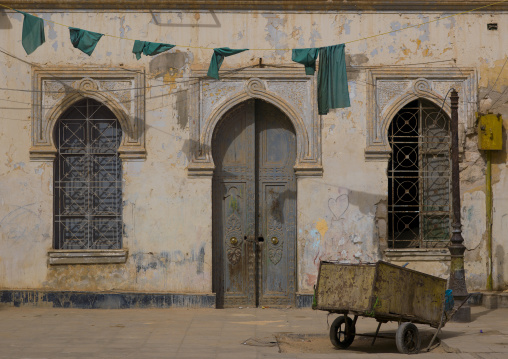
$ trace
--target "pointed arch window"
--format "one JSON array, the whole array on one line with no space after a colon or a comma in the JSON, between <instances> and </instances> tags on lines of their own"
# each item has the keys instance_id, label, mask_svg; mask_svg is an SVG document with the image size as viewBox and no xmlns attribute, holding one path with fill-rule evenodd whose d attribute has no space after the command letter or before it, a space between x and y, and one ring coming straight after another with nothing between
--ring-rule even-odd
<instances>
[{"instance_id":1,"label":"pointed arch window","mask_svg":"<svg viewBox=\"0 0 508 359\"><path fill-rule=\"evenodd\" d=\"M450 238L451 218L451 168L449 118L441 109L429 101L420 99L408 104L401 109L393 119L388 131L389 142L392 150L388 170L388 234L389 248L434 248L445 247Z\"/></svg>"},{"instance_id":2,"label":"pointed arch window","mask_svg":"<svg viewBox=\"0 0 508 359\"><path fill-rule=\"evenodd\" d=\"M122 245L122 166L118 151L122 138L122 130L119 122L111 111L103 104L92 99L85 99L76 103L61 116L55 128L55 142L57 149L54 169L54 248L66 250L120 249Z\"/></svg>"}]
</instances>

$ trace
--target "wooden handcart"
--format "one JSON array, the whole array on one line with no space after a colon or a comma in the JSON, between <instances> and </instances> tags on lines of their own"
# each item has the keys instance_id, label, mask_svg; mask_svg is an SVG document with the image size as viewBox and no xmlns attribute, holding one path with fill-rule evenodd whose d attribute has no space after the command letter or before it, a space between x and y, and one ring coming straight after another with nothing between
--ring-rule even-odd
<instances>
[{"instance_id":1,"label":"wooden handcart","mask_svg":"<svg viewBox=\"0 0 508 359\"><path fill-rule=\"evenodd\" d=\"M450 318L450 312L444 313L445 302L446 280L420 272L381 261L375 263L349 264L321 261L318 279L315 291L315 309L342 314L333 321L330 330L330 340L335 347L344 349L349 347L353 342L356 336L368 336L373 337L372 346L377 338L393 338L393 336L379 335L380 324L395 321L399 323L395 336L396 345L400 353L418 353L421 345L421 339L416 324L427 324L439 330ZM375 334L356 334L356 323L359 316L374 318L379 323ZM436 333L429 347L436 337Z\"/></svg>"}]
</instances>

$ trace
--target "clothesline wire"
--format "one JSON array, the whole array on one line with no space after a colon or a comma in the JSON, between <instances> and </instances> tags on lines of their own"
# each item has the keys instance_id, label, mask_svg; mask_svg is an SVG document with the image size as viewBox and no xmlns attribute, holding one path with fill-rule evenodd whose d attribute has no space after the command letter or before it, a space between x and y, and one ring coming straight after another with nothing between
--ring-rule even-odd
<instances>
[{"instance_id":1,"label":"clothesline wire","mask_svg":"<svg viewBox=\"0 0 508 359\"><path fill-rule=\"evenodd\" d=\"M502 0L492 3L488 4L469 10L449 15L442 17L441 16L436 19L416 24L385 32L361 38L344 42L346 44L362 41L385 35L394 33L408 29L415 28L435 22L460 15L466 14L496 5L508 2L508 0ZM254 51L292 51L294 48L272 48L268 49L258 48L256 49L248 49ZM209 47L181 45L174 45L180 47L194 49L200 49L213 50L213 47ZM119 36L108 34L103 34L104 36L132 41L136 41L135 39ZM43 19L43 21L50 22L60 26L70 28L71 26L50 20ZM0 6L11 10L16 12L16 10L4 4L0 3ZM31 14L29 14L35 16L37 15Z\"/></svg>"},{"instance_id":2,"label":"clothesline wire","mask_svg":"<svg viewBox=\"0 0 508 359\"><path fill-rule=\"evenodd\" d=\"M204 77L191 78L191 79L179 81L168 81L160 80L153 76L152 79L163 81L163 84L159 85L154 85L135 88L112 90L96 90L90 92L100 92L109 93L123 91L128 91L134 89L145 89L158 88L166 86L185 84L196 83ZM455 59L451 59L431 61L407 64L400 64L384 65L380 67L414 66L417 65L425 65L435 63L454 62L454 66L462 72L455 64ZM29 92L60 93L60 91L42 90L34 90L7 88L2 87L0 90L8 91ZM262 67L289 68L299 68L301 67L293 63L284 63L282 64L263 64ZM30 66L41 67L40 65L27 61L16 56L1 48L0 51L1 52ZM260 66L256 64L249 66L224 71L225 74L229 73L238 72L244 69ZM162 98L167 95L165 94L146 96L147 100ZM31 105L32 103L0 98L0 101L6 101ZM189 89L173 89L170 94L171 95L185 91L189 91ZM0 109L23 110L30 110L32 107L22 108L14 108L0 107ZM120 102L125 103L136 101L139 95L135 95L134 98ZM376 85L369 82L356 79L355 81L361 82L371 86L377 87ZM126 70L138 73L145 73L141 71L133 69L117 69L120 70ZM153 111L158 108L154 108L147 111ZM378 68L380 66L373 66L374 68ZM354 69L356 66L349 66ZM71 89L78 92L80 90ZM441 100L441 98L437 97L435 98ZM200 89L196 89L193 91L197 91ZM363 69L365 66L361 66Z\"/></svg>"},{"instance_id":3,"label":"clothesline wire","mask_svg":"<svg viewBox=\"0 0 508 359\"><path fill-rule=\"evenodd\" d=\"M202 77L201 77L180 81L172 81L166 82L161 85L156 85L140 87L135 89L148 89L166 86L170 86L174 84L187 84L192 82L197 83ZM456 60L452 58L453 59L431 61L408 64L401 64L385 65L381 67L413 66L414 65L424 65L434 63L453 62ZM61 93L60 91L40 90L12 89L14 88L0 88L0 90L9 91L34 92L57 93ZM0 48L0 52L15 59L19 60L30 66L41 67L38 65L22 59ZM285 63L283 64L263 64L263 66L281 68L279 67L296 68L301 67L297 65L296 66L292 63ZM104 92L108 93L122 91L128 91L134 88L128 88L130 89L110 90L96 90L90 92ZM246 68L259 66L257 65L254 65L230 70L225 73L229 73L242 70ZM150 96L146 97L147 100L159 98L163 98L166 94L161 94L156 96ZM28 102L15 101L8 99L0 99L1 100L32 105ZM171 92L172 96L176 93L184 91L190 91L187 89L182 89L178 90L172 90ZM356 79L355 81L361 82L376 87L376 85L368 82ZM122 102L126 103L137 100L138 95L135 95L134 98ZM12 108L11 109L27 110L31 108ZM143 73L142 71L131 69L130 70L134 72ZM0 109L8 109L4 108L0 107ZM437 97L436 97L436 99L442 99Z\"/></svg>"},{"instance_id":4,"label":"clothesline wire","mask_svg":"<svg viewBox=\"0 0 508 359\"><path fill-rule=\"evenodd\" d=\"M374 35L358 39L345 42L345 44L352 43L377 37L398 32L406 29L415 28L428 24L456 16L472 12L498 4L508 2L508 0L503 0L458 13L436 18L436 19L417 24L411 25L397 29ZM135 89L142 89L167 86L173 84L182 84L199 81L199 77L193 79L178 81L166 81L162 80L164 84L158 85L145 86L141 88L136 88L113 90L97 90L94 92L106 92L123 91ZM28 90L5 88L0 88L2 90L7 91L40 92L36 90ZM186 48L207 49L214 49L209 47L175 45L177 46ZM104 34L106 36L133 41L135 40L126 37ZM506 60L494 84L487 95L491 92L498 80L506 64ZM41 20L49 22L69 28L70 26L50 20L43 19ZM283 50L288 51L293 49L280 49L250 49L253 50L258 50L269 51L274 50L279 51ZM270 66L282 68L284 67L291 68L296 68L299 66L291 66L272 65ZM0 3L0 6L15 11L15 9ZM34 65L29 62L18 58L19 60L31 65ZM253 67L256 65L245 67L243 69ZM231 71L240 71L241 69L234 69ZM434 61L438 63L442 61ZM263 65L267 67L271 65ZM408 66L406 65L398 65L400 66ZM53 91L45 91L49 93ZM54 92L59 93L59 91L55 91ZM396 65L390 65L393 66L398 66ZM133 70L135 72L139 71Z\"/></svg>"},{"instance_id":5,"label":"clothesline wire","mask_svg":"<svg viewBox=\"0 0 508 359\"><path fill-rule=\"evenodd\" d=\"M95 93L108 93L156 88L173 85L174 84L180 85L191 84L192 82L196 83L200 81L201 79L206 78L205 76L182 80L174 80L166 81L162 79L158 79L154 76L150 78L163 82L162 84L139 87L124 89L98 90L89 91ZM47 90L42 90L20 89L5 87L0 87L0 90L7 91L38 93L40 92L47 93L61 93L61 91ZM416 65L422 65L434 63L440 63L454 61L454 59L450 59L446 60L440 60L416 63L408 64L404 64L384 65L380 67L413 66ZM40 65L27 61L16 56L3 49L0 46L0 52L8 56L18 60L30 66L42 68ZM283 64L263 64L262 67L269 67L282 68L282 67L299 69L301 66L290 63L285 63ZM259 64L251 65L233 69L227 69L223 71L223 75L227 75L236 72L249 68L254 68L259 66ZM125 70L147 75L140 70L126 69ZM355 68L355 66L350 66L350 68ZM379 66L372 66L377 68ZM125 69L119 69L120 71ZM79 91L74 89L73 89L75 91Z\"/></svg>"},{"instance_id":6,"label":"clothesline wire","mask_svg":"<svg viewBox=\"0 0 508 359\"><path fill-rule=\"evenodd\" d=\"M289 63L273 64L265 64L267 63L261 64L258 63L247 67L266 67L285 68L302 69L301 65L294 62ZM423 65L435 63L439 63L453 61L457 61L453 59L431 61L415 63L403 64L388 64L380 66L372 66L373 68L386 67L395 67L408 66ZM10 53L4 49L0 48L0 52L8 56L18 60L30 66L41 67L40 65L27 61L15 55ZM167 82L157 78L161 76L153 75L148 75L143 71L135 69L123 68L113 69L113 70L124 71L128 71L143 74L149 78L154 79L160 81ZM349 65L348 67L353 69L356 68L367 68L370 66L359 66ZM222 73L228 73L228 71L235 71L239 69L225 69ZM319 63L319 59L317 62Z\"/></svg>"}]
</instances>

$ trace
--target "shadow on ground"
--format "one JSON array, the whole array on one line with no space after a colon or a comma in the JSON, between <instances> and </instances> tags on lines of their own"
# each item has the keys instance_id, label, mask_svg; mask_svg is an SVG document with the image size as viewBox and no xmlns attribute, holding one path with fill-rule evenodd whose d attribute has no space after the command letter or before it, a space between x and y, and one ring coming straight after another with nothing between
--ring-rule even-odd
<instances>
[{"instance_id":1,"label":"shadow on ground","mask_svg":"<svg viewBox=\"0 0 508 359\"><path fill-rule=\"evenodd\" d=\"M318 334L302 334L280 333L275 335L279 348L279 352L292 354L305 353L322 354L337 353L341 351L352 353L372 353L383 354L398 353L394 339L377 338L373 346L372 343L373 338L357 336L351 346L346 349L336 349L331 343L328 335ZM425 351L435 332L436 331L420 331L421 339L421 352ZM441 341L437 340L432 349L432 353L446 353L453 352L453 349L445 346L441 347L439 344ZM387 333L380 333L380 335L395 336L392 331Z\"/></svg>"},{"instance_id":2,"label":"shadow on ground","mask_svg":"<svg viewBox=\"0 0 508 359\"><path fill-rule=\"evenodd\" d=\"M480 312L472 313L471 314L471 321L473 322L477 320L481 317L490 313L494 310L492 309L487 309Z\"/></svg>"}]
</instances>

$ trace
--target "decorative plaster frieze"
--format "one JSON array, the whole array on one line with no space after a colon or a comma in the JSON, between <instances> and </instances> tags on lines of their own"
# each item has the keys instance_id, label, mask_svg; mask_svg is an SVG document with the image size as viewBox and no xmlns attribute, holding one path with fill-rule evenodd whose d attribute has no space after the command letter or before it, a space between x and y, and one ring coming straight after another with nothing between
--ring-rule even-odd
<instances>
[{"instance_id":1,"label":"decorative plaster frieze","mask_svg":"<svg viewBox=\"0 0 508 359\"><path fill-rule=\"evenodd\" d=\"M48 68L34 69L32 84L33 93L32 98L32 141L30 151L30 160L52 161L55 157L57 150L54 143L54 126L62 114L77 101L86 98L91 98L103 103L115 114L121 125L123 133L122 143L118 150L123 160L137 160L146 158L145 139L145 111L144 90L145 82L143 73L118 69L61 67L55 68Z\"/></svg>"},{"instance_id":2,"label":"decorative plaster frieze","mask_svg":"<svg viewBox=\"0 0 508 359\"><path fill-rule=\"evenodd\" d=\"M388 160L391 150L388 140L388 128L393 118L401 108L410 102L419 98L427 99L443 110L447 115L451 115L449 95L443 104L443 100L451 88L455 88L459 94L459 128L462 132L459 136L463 138L466 131L474 127L477 108L477 81L476 70L471 68L432 68L398 67L385 69L367 69L367 76L368 82L374 85L368 87L367 136L365 154L366 160Z\"/></svg>"},{"instance_id":3,"label":"decorative plaster frieze","mask_svg":"<svg viewBox=\"0 0 508 359\"><path fill-rule=\"evenodd\" d=\"M197 79L188 93L197 95L189 95L189 117L192 158L188 167L188 176L212 176L215 168L211 152L211 142L214 129L223 116L231 109L242 102L251 99L260 99L270 103L277 107L287 115L295 129L297 140L297 159L294 167L297 176L321 176L323 172L321 158L321 119L317 112L316 91L316 82L315 77L305 75L303 69L252 69L237 72L221 74L221 80L217 81L206 77L206 71L197 71L193 74Z\"/></svg>"}]
</instances>

